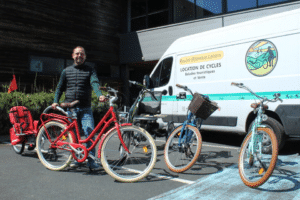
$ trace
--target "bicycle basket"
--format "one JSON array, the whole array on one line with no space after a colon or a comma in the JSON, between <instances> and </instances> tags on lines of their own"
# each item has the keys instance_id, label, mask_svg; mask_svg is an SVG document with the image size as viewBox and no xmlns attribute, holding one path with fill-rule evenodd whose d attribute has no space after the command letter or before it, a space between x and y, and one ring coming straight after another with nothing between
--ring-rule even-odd
<instances>
[{"instance_id":1,"label":"bicycle basket","mask_svg":"<svg viewBox=\"0 0 300 200\"><path fill-rule=\"evenodd\" d=\"M201 94L197 93L195 93L192 100L189 105L188 109L195 115L199 118L206 120L212 113L218 109L217 103L204 98Z\"/></svg>"},{"instance_id":2,"label":"bicycle basket","mask_svg":"<svg viewBox=\"0 0 300 200\"><path fill-rule=\"evenodd\" d=\"M143 98L139 104L139 114L160 114L161 112L161 104L162 92L158 91L155 91L154 94L157 100L154 99L150 93L146 92Z\"/></svg>"}]
</instances>

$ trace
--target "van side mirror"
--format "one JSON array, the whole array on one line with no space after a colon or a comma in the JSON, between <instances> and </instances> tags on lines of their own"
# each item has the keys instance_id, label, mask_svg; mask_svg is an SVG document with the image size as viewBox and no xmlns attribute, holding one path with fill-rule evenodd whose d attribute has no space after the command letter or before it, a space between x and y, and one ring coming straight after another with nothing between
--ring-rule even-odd
<instances>
[{"instance_id":1,"label":"van side mirror","mask_svg":"<svg viewBox=\"0 0 300 200\"><path fill-rule=\"evenodd\" d=\"M145 75L143 80L143 84L148 90L150 87L150 79L149 75Z\"/></svg>"},{"instance_id":2,"label":"van side mirror","mask_svg":"<svg viewBox=\"0 0 300 200\"><path fill-rule=\"evenodd\" d=\"M168 93L167 90L163 90L162 93L162 95L166 95Z\"/></svg>"}]
</instances>

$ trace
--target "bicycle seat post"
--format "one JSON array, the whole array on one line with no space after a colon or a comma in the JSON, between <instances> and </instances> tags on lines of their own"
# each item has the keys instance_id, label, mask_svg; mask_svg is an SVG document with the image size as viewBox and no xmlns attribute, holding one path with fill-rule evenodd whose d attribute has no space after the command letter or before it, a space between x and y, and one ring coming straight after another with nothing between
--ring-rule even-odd
<instances>
[{"instance_id":1,"label":"bicycle seat post","mask_svg":"<svg viewBox=\"0 0 300 200\"><path fill-rule=\"evenodd\" d=\"M77 119L77 116L75 110L74 112L74 108L71 108L70 111L72 113L68 116L71 117L73 119Z\"/></svg>"}]
</instances>

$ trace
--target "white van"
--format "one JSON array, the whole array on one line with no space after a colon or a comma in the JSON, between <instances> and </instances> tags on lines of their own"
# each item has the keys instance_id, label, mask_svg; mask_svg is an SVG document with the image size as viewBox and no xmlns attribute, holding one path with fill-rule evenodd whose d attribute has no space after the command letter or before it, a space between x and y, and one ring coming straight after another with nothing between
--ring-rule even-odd
<instances>
[{"instance_id":1,"label":"white van","mask_svg":"<svg viewBox=\"0 0 300 200\"><path fill-rule=\"evenodd\" d=\"M259 95L272 99L274 93L281 93L281 98L284 102L268 103L269 108L265 113L270 117L265 123L271 126L279 139L282 147L285 136L300 137L300 10L294 10L234 25L180 38L173 43L163 55L150 75L150 81L154 91L168 90L167 94L162 97L161 108L161 114L168 115L160 123L165 125L169 121L173 121L178 124L183 122L186 118L187 110L191 97L187 92L187 100L180 100L175 97L180 93L185 91L177 87L176 84L185 85L195 92L207 95L221 107L221 111L216 111L202 124L202 129L207 130L224 131L245 134L255 117L249 105L257 99L245 90L231 86L231 82L243 83Z\"/></svg>"}]
</instances>

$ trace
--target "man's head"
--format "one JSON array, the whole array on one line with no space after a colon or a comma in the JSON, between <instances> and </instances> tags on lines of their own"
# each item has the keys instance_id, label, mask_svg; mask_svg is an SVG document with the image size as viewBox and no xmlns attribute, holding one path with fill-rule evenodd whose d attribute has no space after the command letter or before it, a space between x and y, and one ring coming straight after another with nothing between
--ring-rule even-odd
<instances>
[{"instance_id":1,"label":"man's head","mask_svg":"<svg viewBox=\"0 0 300 200\"><path fill-rule=\"evenodd\" d=\"M86 59L86 56L84 48L80 46L79 46L75 48L74 48L72 56L75 65L80 65L84 63Z\"/></svg>"}]
</instances>

